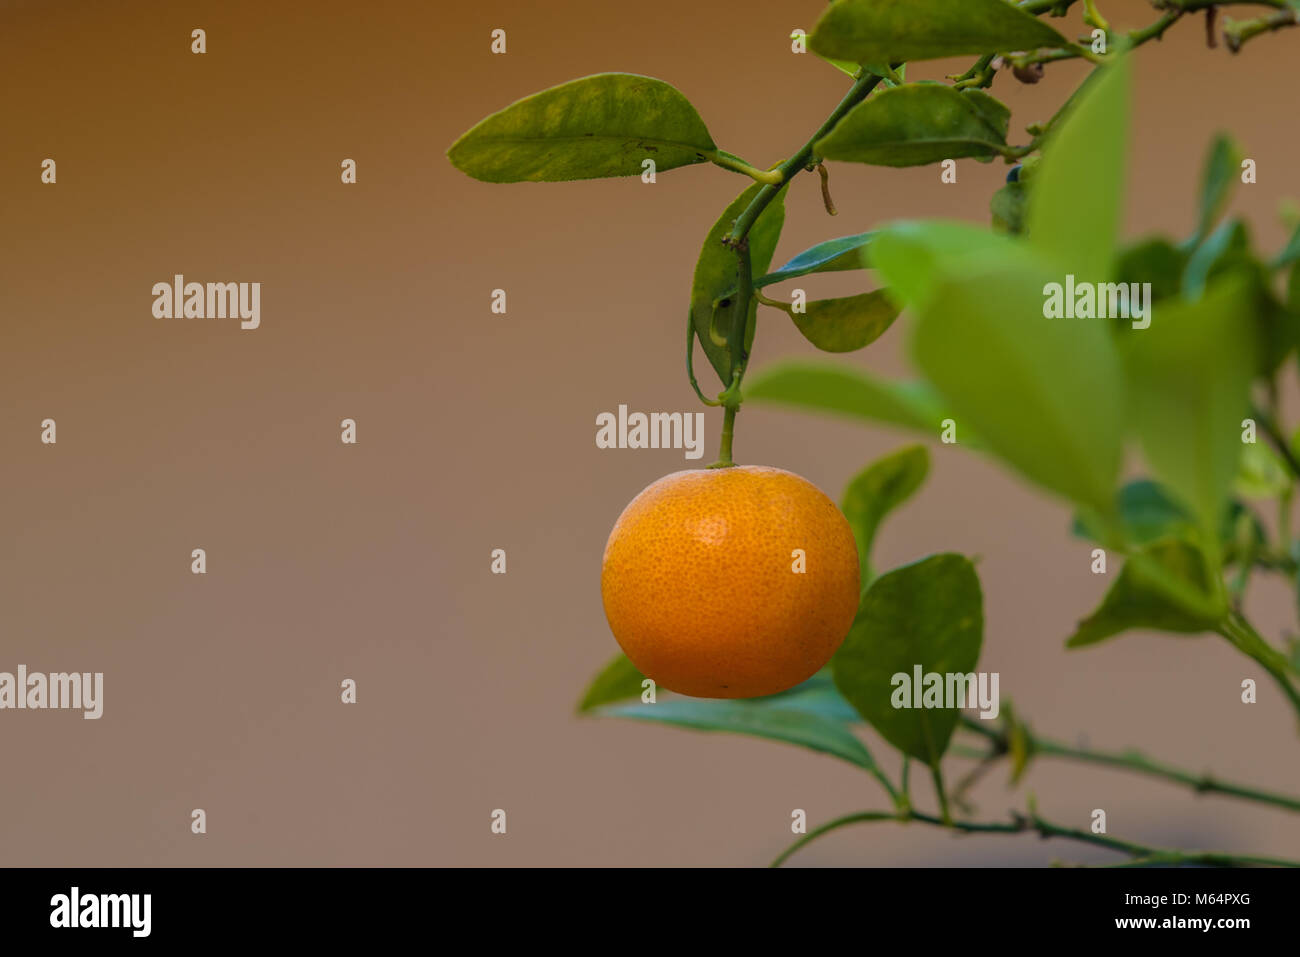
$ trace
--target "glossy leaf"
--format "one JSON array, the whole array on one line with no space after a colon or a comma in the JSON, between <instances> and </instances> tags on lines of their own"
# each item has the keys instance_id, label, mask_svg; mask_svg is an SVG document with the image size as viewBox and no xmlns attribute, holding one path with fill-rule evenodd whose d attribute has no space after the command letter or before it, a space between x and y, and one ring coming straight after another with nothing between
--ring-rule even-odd
<instances>
[{"instance_id":1,"label":"glossy leaf","mask_svg":"<svg viewBox=\"0 0 1300 957\"><path fill-rule=\"evenodd\" d=\"M1005 145L1005 122L1001 131L990 121L989 97L975 98L938 83L916 83L890 89L857 105L815 147L816 154L826 159L851 161L894 167L922 165L950 158L996 156Z\"/></svg>"},{"instance_id":2,"label":"glossy leaf","mask_svg":"<svg viewBox=\"0 0 1300 957\"><path fill-rule=\"evenodd\" d=\"M1216 530L1236 471L1241 442L1241 422L1249 410L1249 387L1257 361L1257 346L1248 314L1250 299L1239 280L1215 284L1196 304L1169 300L1154 314L1149 329L1128 331L1121 336L1128 387L1129 415L1157 479L1191 510L1201 528Z\"/></svg>"},{"instance_id":3,"label":"glossy leaf","mask_svg":"<svg viewBox=\"0 0 1300 957\"><path fill-rule=\"evenodd\" d=\"M815 273L852 270L867 267L867 250L875 234L871 231L824 241L798 254L780 267L754 280L754 287L760 288L794 278Z\"/></svg>"},{"instance_id":4,"label":"glossy leaf","mask_svg":"<svg viewBox=\"0 0 1300 957\"><path fill-rule=\"evenodd\" d=\"M606 73L582 78L533 94L484 119L460 137L447 152L452 163L468 175L487 182L561 181L642 174L644 159L653 159L659 172L704 161L716 145L695 109L679 91L661 80L627 73Z\"/></svg>"},{"instance_id":5,"label":"glossy leaf","mask_svg":"<svg viewBox=\"0 0 1300 957\"><path fill-rule=\"evenodd\" d=\"M710 334L711 323L721 338L725 338L733 320L736 306L731 299L737 287L738 263L736 251L723 245L722 241L732 229L736 220L764 186L755 183L734 200L713 225L704 241L693 278L690 305L692 321L701 346L724 386L731 382L731 360L727 346L714 341ZM769 267L783 226L785 186L771 202L750 229L749 239L752 275L762 275ZM751 299L744 343L747 351L753 340L757 302ZM720 303L715 321L714 314L715 302Z\"/></svg>"},{"instance_id":6,"label":"glossy leaf","mask_svg":"<svg viewBox=\"0 0 1300 957\"><path fill-rule=\"evenodd\" d=\"M590 683L578 707L578 712L587 712L602 705L631 698L639 698L642 694L645 677L627 657L620 651Z\"/></svg>"},{"instance_id":7,"label":"glossy leaf","mask_svg":"<svg viewBox=\"0 0 1300 957\"><path fill-rule=\"evenodd\" d=\"M1170 591L1169 582L1152 576L1156 568L1203 598L1212 608L1215 587L1210 566L1201 551L1187 542L1166 540L1151 545L1139 556L1128 560L1097 610L1081 622L1067 642L1068 648L1093 644L1131 629L1146 629L1180 633L1198 633L1213 630L1217 617L1213 612L1180 602Z\"/></svg>"},{"instance_id":8,"label":"glossy leaf","mask_svg":"<svg viewBox=\"0 0 1300 957\"><path fill-rule=\"evenodd\" d=\"M842 499L842 510L852 529L857 545L863 588L875 577L869 561L877 530L884 518L914 494L924 482L929 470L929 453L924 445L911 445L877 460L855 476L848 485Z\"/></svg>"},{"instance_id":9,"label":"glossy leaf","mask_svg":"<svg viewBox=\"0 0 1300 957\"><path fill-rule=\"evenodd\" d=\"M812 706L814 696L820 698L822 707L834 708L836 704L823 693L814 692L807 698L789 695L747 700L743 699L721 700L669 697L652 704L613 704L600 709L597 714L667 724L702 731L727 732L781 741L831 755L868 770L876 768L870 753L852 732L845 721L832 717Z\"/></svg>"},{"instance_id":10,"label":"glossy leaf","mask_svg":"<svg viewBox=\"0 0 1300 957\"><path fill-rule=\"evenodd\" d=\"M924 674L972 674L978 662L983 632L982 596L978 576L969 560L957 554L940 554L889 572L874 581L865 593L855 623L831 663L835 683L840 692L885 739L905 753L935 767L947 748L960 713L957 708L894 707L904 689L893 677L902 674L911 681L918 665Z\"/></svg>"},{"instance_id":11,"label":"glossy leaf","mask_svg":"<svg viewBox=\"0 0 1300 957\"><path fill-rule=\"evenodd\" d=\"M773 403L842 415L915 430L932 437L940 435L942 420L947 417L940 400L929 386L920 381L898 382L878 379L863 371L832 364L800 360L778 363L746 376L744 392L747 401Z\"/></svg>"},{"instance_id":12,"label":"glossy leaf","mask_svg":"<svg viewBox=\"0 0 1300 957\"><path fill-rule=\"evenodd\" d=\"M956 422L968 425L992 451L1033 481L1073 501L1105 511L1111 508L1120 463L1123 431L1123 380L1114 342L1105 324L1089 319L1052 319L1044 317L1044 288L1055 272L1028 254L990 259L978 275L942 284L919 311L911 348L915 363L946 400Z\"/></svg>"},{"instance_id":13,"label":"glossy leaf","mask_svg":"<svg viewBox=\"0 0 1300 957\"><path fill-rule=\"evenodd\" d=\"M1049 136L1029 200L1027 233L1031 244L1058 262L1062 270L1082 281L1097 282L1108 280L1115 258L1125 180L1130 104L1130 66L1126 57L1095 72L1068 109L1064 118Z\"/></svg>"},{"instance_id":14,"label":"glossy leaf","mask_svg":"<svg viewBox=\"0 0 1300 957\"><path fill-rule=\"evenodd\" d=\"M1007 52L1065 45L1065 39L1050 26L1004 0L837 0L824 12L809 40L810 48L825 56L860 62L886 63L932 59L963 54Z\"/></svg>"},{"instance_id":15,"label":"glossy leaf","mask_svg":"<svg viewBox=\"0 0 1300 957\"><path fill-rule=\"evenodd\" d=\"M848 297L806 302L804 312L792 312L791 317L804 337L820 350L835 353L850 352L864 347L879 338L893 323L899 313L899 308L884 290L875 291Z\"/></svg>"}]
</instances>

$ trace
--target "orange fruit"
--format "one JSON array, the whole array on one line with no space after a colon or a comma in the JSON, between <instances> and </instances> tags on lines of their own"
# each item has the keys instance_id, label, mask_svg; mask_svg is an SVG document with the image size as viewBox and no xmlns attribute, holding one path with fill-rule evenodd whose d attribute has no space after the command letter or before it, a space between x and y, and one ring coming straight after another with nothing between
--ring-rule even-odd
<instances>
[{"instance_id":1,"label":"orange fruit","mask_svg":"<svg viewBox=\"0 0 1300 957\"><path fill-rule=\"evenodd\" d=\"M677 471L654 482L633 499L616 522L604 551L601 586L605 613L616 640L636 667L660 686L687 696L738 699L773 694L806 680L827 663L848 632L858 608L860 589L858 556L852 530L834 502L806 479L782 469L754 466Z\"/></svg>"}]
</instances>

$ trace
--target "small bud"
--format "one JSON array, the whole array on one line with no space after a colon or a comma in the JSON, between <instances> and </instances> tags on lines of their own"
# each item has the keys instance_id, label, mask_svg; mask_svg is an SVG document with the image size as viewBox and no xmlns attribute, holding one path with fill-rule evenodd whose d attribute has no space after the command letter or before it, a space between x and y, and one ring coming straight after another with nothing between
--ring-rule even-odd
<instances>
[{"instance_id":1,"label":"small bud","mask_svg":"<svg viewBox=\"0 0 1300 957\"><path fill-rule=\"evenodd\" d=\"M1042 63L1031 63L1033 64L1014 65L1012 71L1014 76L1023 83L1028 84L1036 84L1044 75L1044 67Z\"/></svg>"}]
</instances>

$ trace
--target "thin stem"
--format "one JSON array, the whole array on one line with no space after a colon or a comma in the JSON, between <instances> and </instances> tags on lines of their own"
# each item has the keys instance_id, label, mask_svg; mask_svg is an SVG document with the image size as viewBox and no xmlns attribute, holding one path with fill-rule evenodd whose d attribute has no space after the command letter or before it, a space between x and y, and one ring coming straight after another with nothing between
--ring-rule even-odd
<instances>
[{"instance_id":1,"label":"thin stem","mask_svg":"<svg viewBox=\"0 0 1300 957\"><path fill-rule=\"evenodd\" d=\"M1263 667L1281 688L1300 719L1300 693L1291 682L1289 676L1289 663L1284 655L1266 642L1242 615L1234 612L1222 623L1218 633L1229 640L1236 647Z\"/></svg>"},{"instance_id":2,"label":"thin stem","mask_svg":"<svg viewBox=\"0 0 1300 957\"><path fill-rule=\"evenodd\" d=\"M798 152L775 168L781 175L780 184L788 182L793 176L811 164L815 143L822 138L854 107L863 100L881 81L881 77L871 74L865 74L857 80L834 110ZM733 246L744 240L757 219L779 192L779 186L770 184L764 186L738 219L724 242Z\"/></svg>"},{"instance_id":3,"label":"thin stem","mask_svg":"<svg viewBox=\"0 0 1300 957\"><path fill-rule=\"evenodd\" d=\"M952 820L948 800L939 764L933 764L931 769L942 821L946 825L952 825Z\"/></svg>"},{"instance_id":4,"label":"thin stem","mask_svg":"<svg viewBox=\"0 0 1300 957\"><path fill-rule=\"evenodd\" d=\"M737 287L732 299L732 324L727 336L727 343L730 359L731 381L718 399L726 410L720 442L719 460L713 467L733 466L732 447L736 409L742 401L741 385L748 358L745 341L751 302L754 291L748 236L759 217L792 177L811 165L815 143L829 132L850 110L864 99L881 81L880 77L866 73L858 78L838 105L798 152L769 172L777 174L763 185L735 222L722 243L736 251L738 266Z\"/></svg>"},{"instance_id":5,"label":"thin stem","mask_svg":"<svg viewBox=\"0 0 1300 957\"><path fill-rule=\"evenodd\" d=\"M1294 478L1300 478L1300 461L1291 449L1289 443L1281 433L1272 416L1257 407L1252 409L1252 416L1256 421L1260 429L1287 466Z\"/></svg>"},{"instance_id":6,"label":"thin stem","mask_svg":"<svg viewBox=\"0 0 1300 957\"><path fill-rule=\"evenodd\" d=\"M780 174L775 170L761 170L755 167L734 155L722 150L714 150L704 154L709 160L719 167L744 174L761 183L779 185L782 181Z\"/></svg>"},{"instance_id":7,"label":"thin stem","mask_svg":"<svg viewBox=\"0 0 1300 957\"><path fill-rule=\"evenodd\" d=\"M1034 734L1022 725L1029 754L1069 759L1138 773L1186 786L1198 794L1222 794L1294 811L1300 811L1300 798L1220 780L1208 774L1198 774L1147 757L1136 751L1111 752L1075 747ZM1010 751L1006 732L990 727L987 722L962 715L960 721L962 727L989 740L993 749L985 759L1004 756Z\"/></svg>"},{"instance_id":8,"label":"thin stem","mask_svg":"<svg viewBox=\"0 0 1300 957\"><path fill-rule=\"evenodd\" d=\"M1133 860L1126 863L1157 861L1168 864L1202 863L1220 866L1257 866L1300 867L1300 862L1286 859L1201 851L1186 851L1148 846L1082 830L1064 827L1048 821L1035 814L1027 817L1015 814L1010 822L978 822L962 820L951 821L909 809L905 814L874 811L859 812L837 818L799 838L773 860L771 867L779 867L795 853L815 840L838 829L856 824L882 821L919 822L963 833L996 833L1005 834L1036 833L1045 838L1059 838L1102 847L1129 855Z\"/></svg>"},{"instance_id":9,"label":"thin stem","mask_svg":"<svg viewBox=\"0 0 1300 957\"><path fill-rule=\"evenodd\" d=\"M732 449L734 430L734 422L738 407L734 405L729 405L724 410L723 428L720 441L719 460L708 467L713 468L722 468L731 467L735 464L732 458Z\"/></svg>"}]
</instances>

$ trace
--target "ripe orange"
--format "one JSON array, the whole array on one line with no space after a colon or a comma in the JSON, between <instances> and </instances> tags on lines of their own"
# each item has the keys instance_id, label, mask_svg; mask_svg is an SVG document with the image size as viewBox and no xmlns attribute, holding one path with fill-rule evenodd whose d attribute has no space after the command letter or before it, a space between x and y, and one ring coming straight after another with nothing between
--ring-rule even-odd
<instances>
[{"instance_id":1,"label":"ripe orange","mask_svg":"<svg viewBox=\"0 0 1300 957\"><path fill-rule=\"evenodd\" d=\"M613 528L604 553L601 584L605 613L616 640L641 672L669 690L696 697L737 698L774 694L800 683L825 665L847 634L858 608L860 585L857 549L848 523L834 503L815 486L794 473L772 467L736 466L726 468L679 471L653 482L627 506ZM798 550L802 550L804 571L798 571Z\"/></svg>"}]
</instances>

